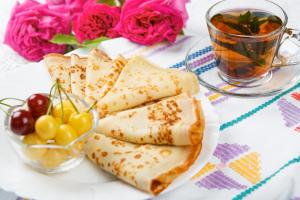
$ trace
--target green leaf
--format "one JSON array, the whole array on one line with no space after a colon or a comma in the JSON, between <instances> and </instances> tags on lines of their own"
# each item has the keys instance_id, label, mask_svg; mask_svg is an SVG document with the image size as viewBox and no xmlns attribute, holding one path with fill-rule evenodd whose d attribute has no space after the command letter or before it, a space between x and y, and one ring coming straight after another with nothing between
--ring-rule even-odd
<instances>
[{"instance_id":1,"label":"green leaf","mask_svg":"<svg viewBox=\"0 0 300 200\"><path fill-rule=\"evenodd\" d=\"M245 28L250 29L250 34L253 33L258 34L260 30L260 26L268 20L262 18L264 17L261 16L255 16L260 13L256 12L250 13L252 12L248 11L244 14L241 14L238 19L238 21L240 25L245 26Z\"/></svg>"},{"instance_id":2,"label":"green leaf","mask_svg":"<svg viewBox=\"0 0 300 200\"><path fill-rule=\"evenodd\" d=\"M82 47L91 48L95 48L102 42L109 39L110 38L104 37L100 37L98 38L97 38L93 40L88 40L84 41L81 45Z\"/></svg>"},{"instance_id":3,"label":"green leaf","mask_svg":"<svg viewBox=\"0 0 300 200\"><path fill-rule=\"evenodd\" d=\"M103 3L108 5L111 6L116 6L116 4L115 0L100 0L96 1L99 3Z\"/></svg>"},{"instance_id":4,"label":"green leaf","mask_svg":"<svg viewBox=\"0 0 300 200\"><path fill-rule=\"evenodd\" d=\"M184 33L183 29L182 29L179 34L180 35L184 35Z\"/></svg>"},{"instance_id":5,"label":"green leaf","mask_svg":"<svg viewBox=\"0 0 300 200\"><path fill-rule=\"evenodd\" d=\"M261 25L266 22L268 21L266 20L259 20L261 21L257 20L254 20L250 25L251 32L255 33L259 33L260 29L260 25Z\"/></svg>"},{"instance_id":6,"label":"green leaf","mask_svg":"<svg viewBox=\"0 0 300 200\"><path fill-rule=\"evenodd\" d=\"M55 44L60 44L75 45L79 45L79 43L76 39L74 35L67 35L61 34L57 34L49 41Z\"/></svg>"},{"instance_id":7,"label":"green leaf","mask_svg":"<svg viewBox=\"0 0 300 200\"><path fill-rule=\"evenodd\" d=\"M243 34L247 35L251 35L251 32L248 30L249 29L241 25L229 22L224 22L226 21L222 22L231 28L236 30Z\"/></svg>"},{"instance_id":8,"label":"green leaf","mask_svg":"<svg viewBox=\"0 0 300 200\"><path fill-rule=\"evenodd\" d=\"M252 15L250 11L248 11L244 14L241 14L238 19L238 22L242 24L246 24L250 22Z\"/></svg>"},{"instance_id":9,"label":"green leaf","mask_svg":"<svg viewBox=\"0 0 300 200\"><path fill-rule=\"evenodd\" d=\"M119 0L120 6L122 7L125 2L125 0Z\"/></svg>"}]
</instances>

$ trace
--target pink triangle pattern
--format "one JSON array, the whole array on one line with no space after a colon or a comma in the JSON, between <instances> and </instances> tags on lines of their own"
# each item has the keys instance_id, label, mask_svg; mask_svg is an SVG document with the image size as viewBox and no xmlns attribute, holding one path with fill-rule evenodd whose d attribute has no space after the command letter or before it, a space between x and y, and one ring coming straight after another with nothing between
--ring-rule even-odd
<instances>
[{"instance_id":1,"label":"pink triangle pattern","mask_svg":"<svg viewBox=\"0 0 300 200\"><path fill-rule=\"evenodd\" d=\"M287 127L292 127L300 123L300 108L299 108L285 99L283 98L284 99L280 99L277 103L278 106L280 111L281 111L283 118Z\"/></svg>"},{"instance_id":2,"label":"pink triangle pattern","mask_svg":"<svg viewBox=\"0 0 300 200\"><path fill-rule=\"evenodd\" d=\"M195 182L198 187L203 187L210 190L213 189L229 189L227 190L234 189L238 189L238 190L247 188L248 187L237 182L231 178L227 176L221 171L217 170L199 181Z\"/></svg>"},{"instance_id":3,"label":"pink triangle pattern","mask_svg":"<svg viewBox=\"0 0 300 200\"><path fill-rule=\"evenodd\" d=\"M218 144L218 145L213 155L219 159L220 159L222 163L226 164L227 162L235 157L244 153L249 150L249 146L245 145L233 144L223 143L225 144Z\"/></svg>"}]
</instances>

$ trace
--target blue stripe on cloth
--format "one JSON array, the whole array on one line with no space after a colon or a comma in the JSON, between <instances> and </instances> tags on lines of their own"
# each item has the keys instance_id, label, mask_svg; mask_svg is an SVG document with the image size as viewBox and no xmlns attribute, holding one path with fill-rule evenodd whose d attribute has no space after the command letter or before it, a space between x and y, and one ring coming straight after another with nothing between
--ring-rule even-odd
<instances>
[{"instance_id":1,"label":"blue stripe on cloth","mask_svg":"<svg viewBox=\"0 0 300 200\"><path fill-rule=\"evenodd\" d=\"M207 53L213 50L212 46L209 46L205 47L205 48L195 52L189 55L187 59L190 60L195 59L195 58Z\"/></svg>"},{"instance_id":2,"label":"blue stripe on cloth","mask_svg":"<svg viewBox=\"0 0 300 200\"><path fill-rule=\"evenodd\" d=\"M212 46L207 46L209 47L205 47L204 49L201 49L189 55L187 59L190 60L191 60L203 55L212 51ZM185 60L181 61L169 67L172 68L179 68L183 66L184 66L185 62Z\"/></svg>"},{"instance_id":3,"label":"blue stripe on cloth","mask_svg":"<svg viewBox=\"0 0 300 200\"><path fill-rule=\"evenodd\" d=\"M216 67L216 63L214 60L213 62L208 64L196 69L195 72L198 76L199 75L203 73L208 71L213 68Z\"/></svg>"}]
</instances>

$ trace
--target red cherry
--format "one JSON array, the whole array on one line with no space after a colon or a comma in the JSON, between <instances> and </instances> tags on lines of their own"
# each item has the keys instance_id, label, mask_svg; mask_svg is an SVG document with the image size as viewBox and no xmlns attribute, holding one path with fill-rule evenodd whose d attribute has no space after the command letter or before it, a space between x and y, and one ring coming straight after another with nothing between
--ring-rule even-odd
<instances>
[{"instance_id":1,"label":"red cherry","mask_svg":"<svg viewBox=\"0 0 300 200\"><path fill-rule=\"evenodd\" d=\"M10 127L13 132L18 135L26 135L34 132L34 123L35 123L34 119L29 111L22 109L21 109L12 113L11 119L10 122Z\"/></svg>"},{"instance_id":2,"label":"red cherry","mask_svg":"<svg viewBox=\"0 0 300 200\"><path fill-rule=\"evenodd\" d=\"M34 119L36 119L43 115L45 115L48 109L49 100L48 96L47 96L43 94L32 94L27 100L27 102L28 108L32 115Z\"/></svg>"}]
</instances>

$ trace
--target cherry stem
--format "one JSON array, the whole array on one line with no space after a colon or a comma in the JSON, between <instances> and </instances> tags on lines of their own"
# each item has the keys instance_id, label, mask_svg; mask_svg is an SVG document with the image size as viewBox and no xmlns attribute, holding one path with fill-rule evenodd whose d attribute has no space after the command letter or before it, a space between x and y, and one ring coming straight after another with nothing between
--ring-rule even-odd
<instances>
[{"instance_id":1,"label":"cherry stem","mask_svg":"<svg viewBox=\"0 0 300 200\"><path fill-rule=\"evenodd\" d=\"M63 87L58 83L58 86L63 92L71 104L72 106L75 110L78 115L79 113L79 111L72 100L71 99Z\"/></svg>"},{"instance_id":2,"label":"cherry stem","mask_svg":"<svg viewBox=\"0 0 300 200\"><path fill-rule=\"evenodd\" d=\"M1 112L2 111L7 115L9 115L9 113L2 108L0 107Z\"/></svg>"},{"instance_id":3,"label":"cherry stem","mask_svg":"<svg viewBox=\"0 0 300 200\"><path fill-rule=\"evenodd\" d=\"M63 106L64 108L63 104L61 92L61 88L59 82L57 82L57 87L58 85L57 89L58 87L58 92L60 100L61 106L61 114L62 112L61 117L61 121L63 125L64 121L64 110Z\"/></svg>"},{"instance_id":4,"label":"cherry stem","mask_svg":"<svg viewBox=\"0 0 300 200\"><path fill-rule=\"evenodd\" d=\"M13 107L13 106L3 102L4 101L8 100L12 100L21 101L23 103L25 103L25 101L21 99L15 98L2 98L4 99L0 99L0 105L2 105L10 108ZM8 114L9 113L2 108L0 108L2 112L3 111L7 116Z\"/></svg>"},{"instance_id":5,"label":"cherry stem","mask_svg":"<svg viewBox=\"0 0 300 200\"><path fill-rule=\"evenodd\" d=\"M96 101L88 108L87 112L89 112L96 106L98 101Z\"/></svg>"},{"instance_id":6,"label":"cherry stem","mask_svg":"<svg viewBox=\"0 0 300 200\"><path fill-rule=\"evenodd\" d=\"M1 102L5 100L15 100L20 101L24 103L27 101L17 98L4 98L0 100Z\"/></svg>"},{"instance_id":7,"label":"cherry stem","mask_svg":"<svg viewBox=\"0 0 300 200\"><path fill-rule=\"evenodd\" d=\"M10 105L2 102L1 100L0 103L0 104L4 106L6 106L10 108L10 107L14 107Z\"/></svg>"},{"instance_id":8,"label":"cherry stem","mask_svg":"<svg viewBox=\"0 0 300 200\"><path fill-rule=\"evenodd\" d=\"M25 103L25 101L21 99L15 98L2 98L4 99L0 99L0 105L1 105L9 107L13 107L13 106L3 102L3 101L10 100L22 101L20 102Z\"/></svg>"},{"instance_id":9,"label":"cherry stem","mask_svg":"<svg viewBox=\"0 0 300 200\"><path fill-rule=\"evenodd\" d=\"M15 98L2 98L4 99L0 99L0 105L6 106L7 107L12 108L13 106L3 102L4 101L8 100L12 100L21 101L23 103L27 102L21 99ZM9 115L9 113L2 108L0 106L0 110L2 111L7 115Z\"/></svg>"},{"instance_id":10,"label":"cherry stem","mask_svg":"<svg viewBox=\"0 0 300 200\"><path fill-rule=\"evenodd\" d=\"M57 84L56 83L54 84L53 85L50 90L49 97L48 109L47 110L46 115L49 115L50 114L53 103L52 98L53 98L52 95L53 90L55 87L54 95L56 93L57 87L56 88Z\"/></svg>"}]
</instances>

